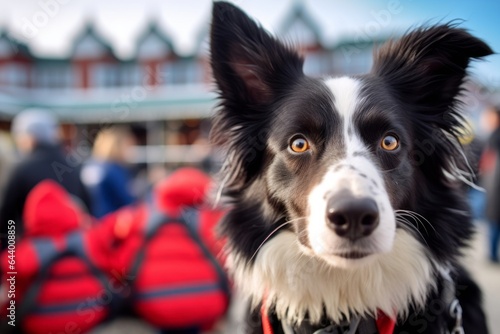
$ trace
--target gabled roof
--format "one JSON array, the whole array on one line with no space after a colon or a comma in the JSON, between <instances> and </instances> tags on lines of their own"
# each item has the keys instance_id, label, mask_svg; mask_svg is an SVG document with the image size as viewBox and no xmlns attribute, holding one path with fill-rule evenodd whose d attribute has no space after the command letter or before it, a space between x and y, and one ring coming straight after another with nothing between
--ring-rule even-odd
<instances>
[{"instance_id":1,"label":"gabled roof","mask_svg":"<svg viewBox=\"0 0 500 334\"><path fill-rule=\"evenodd\" d=\"M134 57L138 57L140 49L148 39L154 37L161 41L168 49L170 54L176 54L173 44L172 39L164 31L159 25L157 21L151 21L147 27L137 40L136 44L136 48L135 52Z\"/></svg>"},{"instance_id":2,"label":"gabled roof","mask_svg":"<svg viewBox=\"0 0 500 334\"><path fill-rule=\"evenodd\" d=\"M13 37L4 29L0 29L0 43L6 43L10 49L13 55L19 54L27 58L33 58L33 56L28 46Z\"/></svg>"},{"instance_id":3,"label":"gabled roof","mask_svg":"<svg viewBox=\"0 0 500 334\"><path fill-rule=\"evenodd\" d=\"M297 21L301 22L311 31L314 36L316 42L320 44L322 43L322 31L321 27L317 23L317 22L307 9L305 4L303 0L293 0L293 2L290 10L283 20L279 28L278 33L284 37Z\"/></svg>"},{"instance_id":4,"label":"gabled roof","mask_svg":"<svg viewBox=\"0 0 500 334\"><path fill-rule=\"evenodd\" d=\"M114 58L116 58L112 47L110 43L98 33L93 22L89 21L84 27L81 33L74 39L72 48L71 57L72 58L76 56L77 49L80 44L84 41L90 39L94 41L103 48L106 54Z\"/></svg>"},{"instance_id":5,"label":"gabled roof","mask_svg":"<svg viewBox=\"0 0 500 334\"><path fill-rule=\"evenodd\" d=\"M137 46L140 46L150 35L154 35L158 37L166 44L170 47L173 48L173 44L172 40L159 26L157 21L151 21L148 25L148 26L145 30L140 36L137 41Z\"/></svg>"}]
</instances>

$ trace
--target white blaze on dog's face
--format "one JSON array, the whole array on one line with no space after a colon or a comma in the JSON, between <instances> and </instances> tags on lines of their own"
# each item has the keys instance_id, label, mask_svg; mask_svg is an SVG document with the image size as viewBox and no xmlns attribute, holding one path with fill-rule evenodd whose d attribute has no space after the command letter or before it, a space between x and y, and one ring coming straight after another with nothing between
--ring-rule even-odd
<instances>
[{"instance_id":1,"label":"white blaze on dog's face","mask_svg":"<svg viewBox=\"0 0 500 334\"><path fill-rule=\"evenodd\" d=\"M379 254L391 251L395 235L396 227L395 215L384 182L382 171L370 153L369 149L359 137L355 128L354 117L360 98L360 82L353 78L343 77L326 80L326 84L333 94L336 112L340 114L342 121L342 141L345 147L345 156L341 159L333 162L317 185L311 189L308 199L308 224L307 231L310 249L303 248L308 253L312 252L334 266L347 267L356 266L372 259Z\"/></svg>"}]
</instances>

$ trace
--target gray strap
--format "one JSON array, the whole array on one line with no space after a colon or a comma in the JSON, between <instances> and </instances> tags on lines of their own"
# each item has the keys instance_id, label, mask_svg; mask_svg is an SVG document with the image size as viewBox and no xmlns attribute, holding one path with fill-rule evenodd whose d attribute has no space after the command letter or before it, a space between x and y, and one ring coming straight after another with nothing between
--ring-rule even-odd
<instances>
[{"instance_id":1,"label":"gray strap","mask_svg":"<svg viewBox=\"0 0 500 334\"><path fill-rule=\"evenodd\" d=\"M378 330L375 319L373 318L369 318L367 319L363 319L360 323L358 327L358 333L361 334L377 334ZM352 332L353 334L356 332Z\"/></svg>"}]
</instances>

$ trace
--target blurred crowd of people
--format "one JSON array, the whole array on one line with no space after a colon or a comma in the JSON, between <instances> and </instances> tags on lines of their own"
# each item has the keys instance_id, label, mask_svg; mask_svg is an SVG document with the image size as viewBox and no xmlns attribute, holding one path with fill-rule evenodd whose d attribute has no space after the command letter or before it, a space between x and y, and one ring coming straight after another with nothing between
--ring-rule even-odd
<instances>
[{"instance_id":1,"label":"blurred crowd of people","mask_svg":"<svg viewBox=\"0 0 500 334\"><path fill-rule=\"evenodd\" d=\"M484 146L479 164L480 170L480 183L486 191L486 199L482 201L485 205L483 210L485 219L487 220L489 227L489 237L488 258L493 263L499 263L500 225L500 106L492 106L487 109L483 115L483 125L490 134L488 139Z\"/></svg>"},{"instance_id":2,"label":"blurred crowd of people","mask_svg":"<svg viewBox=\"0 0 500 334\"><path fill-rule=\"evenodd\" d=\"M11 153L7 147L0 147L3 152L0 167L0 243L2 251L0 255L2 280L0 284L0 333L11 328L3 322L9 319L4 313L8 304L6 277L10 258L18 265L16 281L17 291L13 298L20 304L18 317L22 319L23 333L46 333L48 328L57 333L69 323L74 323L85 332L109 318L122 314L138 316L151 325L168 333L196 334L212 326L224 315L228 305L229 288L223 271L215 257L221 251L215 236L214 227L220 217L221 211L203 204L211 181L211 177L196 169L183 169L146 186L138 186L136 174L128 156L136 141L133 131L128 127L115 125L101 128L95 137L89 156L79 164L68 160L71 155L60 139L60 127L57 120L49 110L29 109L18 114L12 121L11 134L17 151ZM111 291L113 301L101 300L95 305L86 301ZM185 207L197 211L193 222L182 216ZM15 248L11 247L12 227L15 223ZM72 309L68 302L77 302L79 309ZM111 289L116 279L121 289ZM93 321L82 312L91 312ZM58 283L55 291L51 284L54 280ZM134 293L132 298L129 291L131 285ZM206 167L206 160L199 165Z\"/></svg>"},{"instance_id":3,"label":"blurred crowd of people","mask_svg":"<svg viewBox=\"0 0 500 334\"><path fill-rule=\"evenodd\" d=\"M51 179L61 184L86 211L99 218L122 207L133 203L137 199L132 192L132 173L126 161L127 149L134 145L134 137L130 130L125 127L115 126L106 128L99 132L95 140L90 158L82 165L69 164L66 158L68 153L60 142L58 121L50 111L38 109L28 109L17 115L12 122L11 132L19 157L19 161L11 166L5 168L3 179L2 200L0 208L0 222L6 222L12 220L16 222L16 232L22 236L23 226L23 210L27 194L42 180ZM3 250L6 246L7 224L0 224L1 246Z\"/></svg>"}]
</instances>

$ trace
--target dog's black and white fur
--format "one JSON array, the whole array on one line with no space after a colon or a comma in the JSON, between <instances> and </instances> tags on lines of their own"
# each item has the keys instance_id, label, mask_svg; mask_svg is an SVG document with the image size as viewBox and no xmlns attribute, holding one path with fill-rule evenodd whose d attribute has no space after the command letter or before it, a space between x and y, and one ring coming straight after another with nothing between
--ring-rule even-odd
<instances>
[{"instance_id":1,"label":"dog's black and white fur","mask_svg":"<svg viewBox=\"0 0 500 334\"><path fill-rule=\"evenodd\" d=\"M256 311L247 332L261 333L259 305L265 303L276 333L282 333L284 324L298 333L309 333L328 324L356 317L375 317L380 311L399 320L395 333L442 333L453 324L442 291L450 277L455 283L456 293L463 309L465 333L487 333L479 289L458 263L461 250L471 238L472 225L458 179L464 156L458 141L462 120L457 99L470 61L493 53L485 43L452 24L418 28L398 40L388 42L375 52L372 72L359 76L316 79L305 76L302 69L303 59L288 46L276 40L238 8L227 3L215 2L211 32L211 63L221 102L214 122L213 135L215 143L227 149L228 159L223 169L221 185L225 195L232 199L232 208L221 223L222 234L227 238L229 267L239 288L249 296Z\"/></svg>"}]
</instances>

